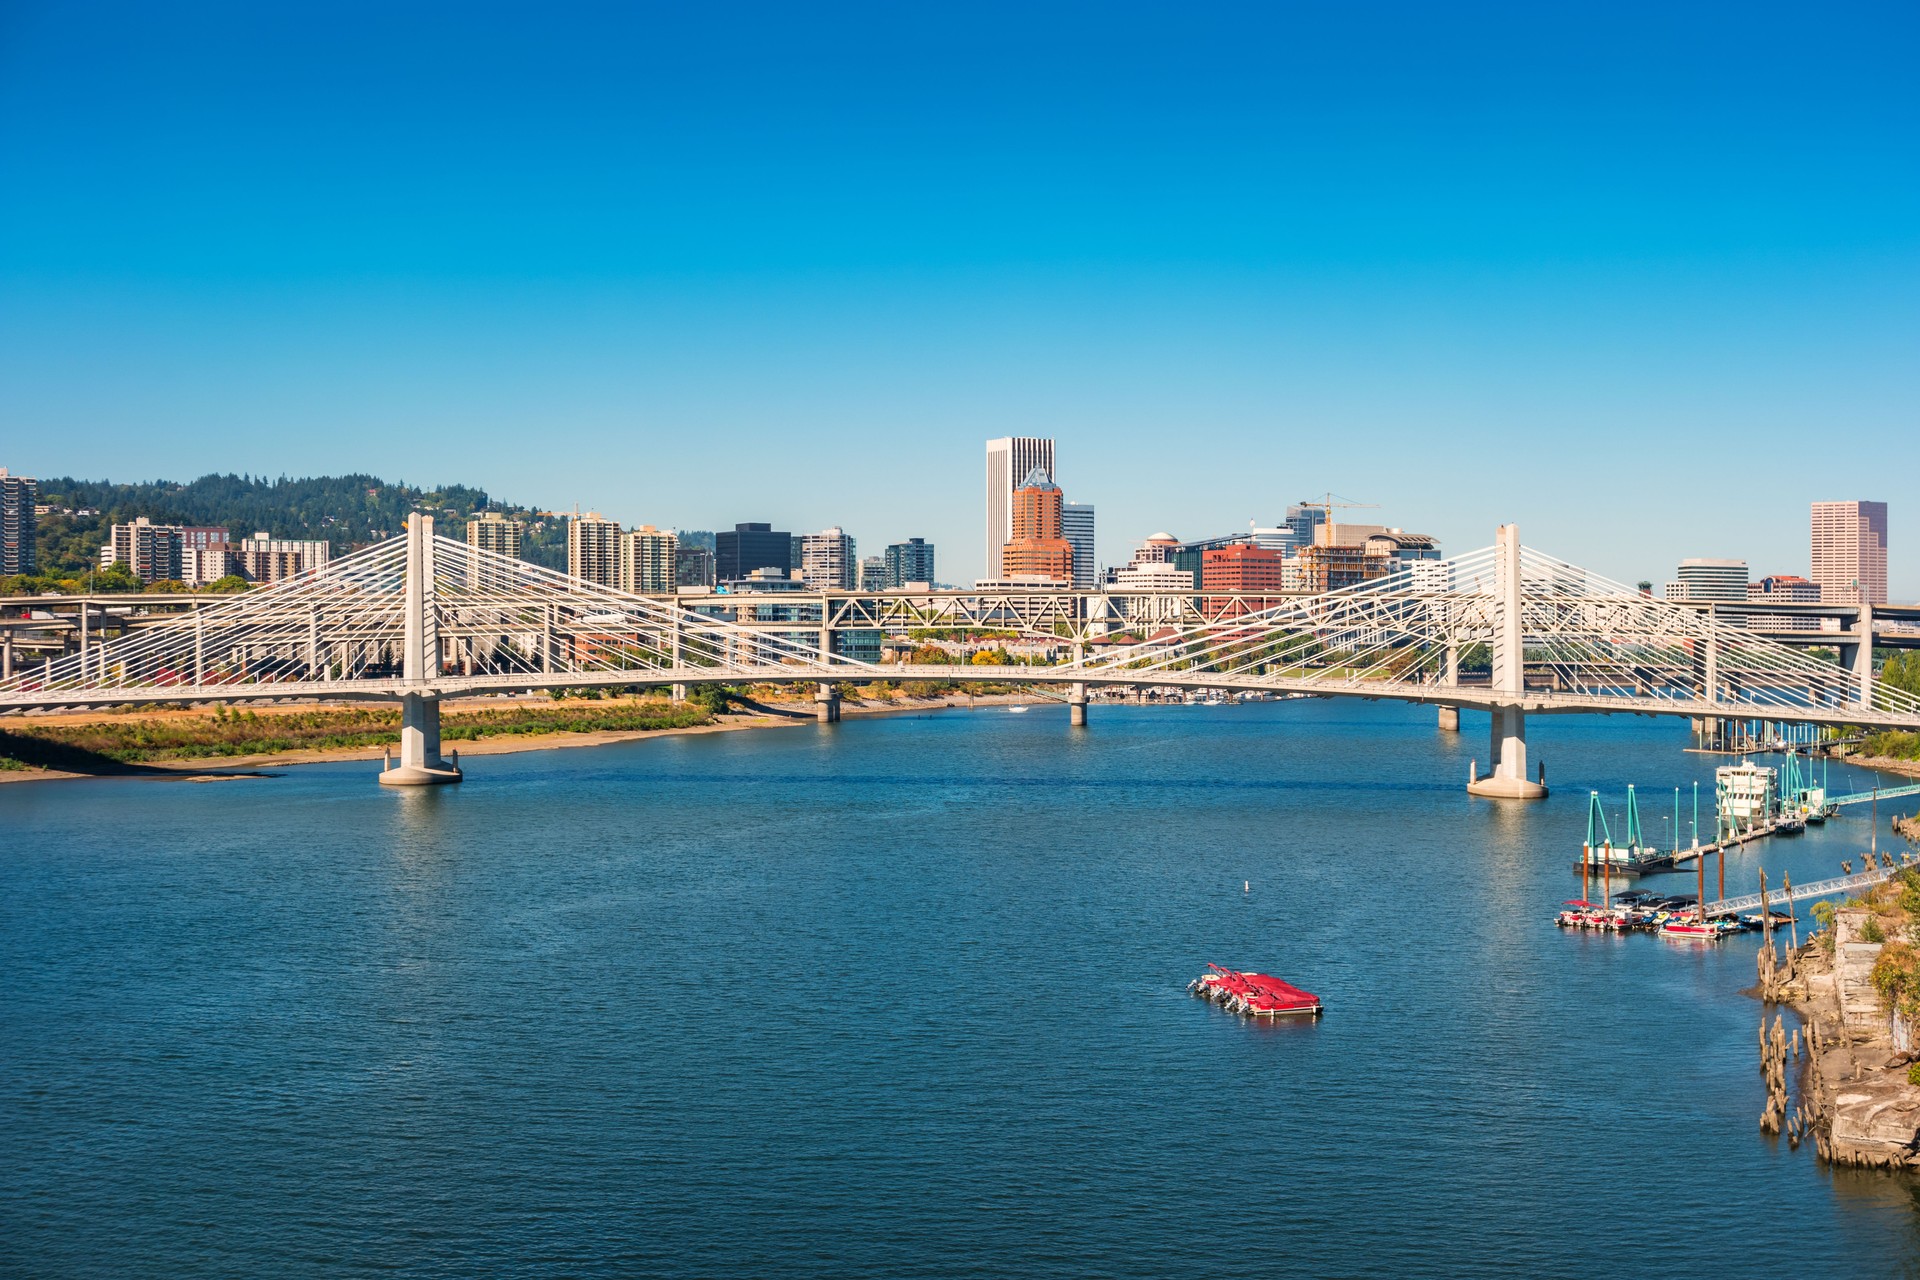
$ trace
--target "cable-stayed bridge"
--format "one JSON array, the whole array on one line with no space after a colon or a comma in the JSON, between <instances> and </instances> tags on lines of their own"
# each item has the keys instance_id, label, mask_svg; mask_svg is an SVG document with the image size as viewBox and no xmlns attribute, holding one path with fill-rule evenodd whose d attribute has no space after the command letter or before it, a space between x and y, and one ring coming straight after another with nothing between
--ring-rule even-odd
<instances>
[{"instance_id":1,"label":"cable-stayed bridge","mask_svg":"<svg viewBox=\"0 0 1920 1280\"><path fill-rule=\"evenodd\" d=\"M434 535L430 517L413 516L405 534L335 561L312 573L129 631L112 642L30 666L0 681L0 711L297 698L394 700L404 707L400 767L382 776L391 783L453 781L460 775L439 756L438 700L451 696L572 688L686 685L707 682L815 684L823 719L836 718L836 683L887 680L1014 682L1058 687L1083 725L1090 687L1105 685L1238 690L1402 700L1492 712L1489 770L1469 783L1475 794L1529 799L1546 791L1527 771L1526 715L1598 711L1920 729L1920 700L1873 681L1871 621L1863 616L1861 636L1834 635L1848 660L1839 665L1712 615L1652 598L1520 544L1516 526L1502 526L1494 546L1325 593L1181 607L1157 625L1101 618L1102 593L1055 593L1073 628L1040 617L1025 625L1067 631L1072 656L1044 666L881 663L840 653L834 634L848 614L770 627L713 615L716 607L777 604L777 596L658 597L621 592ZM1463 680L1462 659L1490 656L1490 681ZM911 593L887 600L893 617L915 608ZM928 626L943 624L931 599L922 612Z\"/></svg>"}]
</instances>

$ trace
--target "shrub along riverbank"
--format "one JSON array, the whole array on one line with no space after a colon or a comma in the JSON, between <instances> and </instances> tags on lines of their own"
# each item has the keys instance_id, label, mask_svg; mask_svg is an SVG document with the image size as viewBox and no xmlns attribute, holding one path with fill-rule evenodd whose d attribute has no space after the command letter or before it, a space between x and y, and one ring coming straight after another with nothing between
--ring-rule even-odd
<instances>
[{"instance_id":1,"label":"shrub along riverbank","mask_svg":"<svg viewBox=\"0 0 1920 1280\"><path fill-rule=\"evenodd\" d=\"M309 711L259 712L216 707L212 715L149 717L129 715L76 724L15 723L0 734L0 768L45 768L82 771L103 763L136 764L299 751L380 747L398 743L400 716L398 707L317 708ZM442 712L442 741L452 743L501 736L614 731L633 732L690 727L712 722L710 710L660 699L566 701Z\"/></svg>"},{"instance_id":2,"label":"shrub along riverbank","mask_svg":"<svg viewBox=\"0 0 1920 1280\"><path fill-rule=\"evenodd\" d=\"M1901 760L1920 760L1920 734L1897 731L1886 731L1869 735L1865 744L1865 754L1870 757Z\"/></svg>"}]
</instances>

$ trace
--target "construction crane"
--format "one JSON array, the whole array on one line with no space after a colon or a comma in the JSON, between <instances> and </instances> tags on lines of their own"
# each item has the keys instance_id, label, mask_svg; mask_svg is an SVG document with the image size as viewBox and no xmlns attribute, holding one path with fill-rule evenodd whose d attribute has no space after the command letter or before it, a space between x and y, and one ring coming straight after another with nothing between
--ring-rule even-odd
<instances>
[{"instance_id":1,"label":"construction crane","mask_svg":"<svg viewBox=\"0 0 1920 1280\"><path fill-rule=\"evenodd\" d=\"M1333 541L1334 522L1331 514L1334 509L1377 509L1380 504L1354 502L1345 500L1335 501L1338 496L1328 491L1323 502L1304 500L1294 505L1302 508L1322 510L1325 514L1321 523L1327 528L1327 541L1330 546Z\"/></svg>"}]
</instances>

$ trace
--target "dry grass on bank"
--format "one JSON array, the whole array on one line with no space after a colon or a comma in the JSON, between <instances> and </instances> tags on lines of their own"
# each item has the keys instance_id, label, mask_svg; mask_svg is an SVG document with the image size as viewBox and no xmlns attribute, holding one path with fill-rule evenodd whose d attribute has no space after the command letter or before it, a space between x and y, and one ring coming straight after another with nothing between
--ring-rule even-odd
<instances>
[{"instance_id":1,"label":"dry grass on bank","mask_svg":"<svg viewBox=\"0 0 1920 1280\"><path fill-rule=\"evenodd\" d=\"M133 764L317 750L341 750L392 745L398 742L400 715L398 707L319 708L268 712L217 707L212 714L151 716L130 715L58 724L19 722L0 732L0 768L76 769L103 763ZM710 723L714 716L706 709L657 698L623 700L568 700L495 707L442 711L442 740L450 743L502 736L594 732L637 732L690 727Z\"/></svg>"}]
</instances>

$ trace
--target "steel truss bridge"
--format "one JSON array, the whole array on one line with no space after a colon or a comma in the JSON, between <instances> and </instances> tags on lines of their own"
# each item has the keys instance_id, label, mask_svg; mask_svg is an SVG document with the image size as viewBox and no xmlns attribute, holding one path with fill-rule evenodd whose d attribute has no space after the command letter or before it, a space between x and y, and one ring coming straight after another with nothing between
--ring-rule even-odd
<instances>
[{"instance_id":1,"label":"steel truss bridge","mask_svg":"<svg viewBox=\"0 0 1920 1280\"><path fill-rule=\"evenodd\" d=\"M1152 623L1104 614L1093 593L1061 593L1058 612L1026 610L1016 628L1052 640L1071 655L1041 666L877 662L840 652L834 637L852 627L963 626L954 608L906 596L768 624L737 615L782 606L779 595L653 597L615 590L434 535L430 517L412 516L407 532L291 580L128 630L113 641L18 670L0 681L0 711L297 698L396 700L404 707L400 767L381 776L392 783L457 780L438 752L438 704L442 697L597 687L673 687L703 682L814 684L822 719L837 718L837 683L926 680L1054 685L1084 725L1090 687L1134 686L1389 699L1492 711L1489 770L1469 781L1476 794L1530 799L1546 789L1527 774L1524 725L1527 714L1593 712L1749 718L1901 729L1920 729L1920 700L1873 681L1871 617L1863 616L1841 666L1700 610L1668 603L1521 545L1515 525L1502 526L1494 546L1388 577L1316 595L1244 599L1230 606L1182 605ZM1009 625L991 594L977 598L965 625ZM1490 656L1490 682L1462 680L1462 658Z\"/></svg>"}]
</instances>

